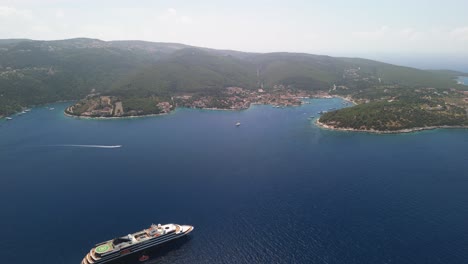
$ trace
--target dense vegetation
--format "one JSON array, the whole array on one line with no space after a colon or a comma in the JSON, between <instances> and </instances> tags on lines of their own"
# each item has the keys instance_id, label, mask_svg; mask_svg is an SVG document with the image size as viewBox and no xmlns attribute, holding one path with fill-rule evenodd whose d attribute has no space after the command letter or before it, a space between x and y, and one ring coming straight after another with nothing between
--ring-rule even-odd
<instances>
[{"instance_id":1,"label":"dense vegetation","mask_svg":"<svg viewBox=\"0 0 468 264\"><path fill-rule=\"evenodd\" d=\"M145 97L153 95L166 96L187 92L193 93L213 90L213 92L222 88L232 86L236 86L256 88L255 68L251 64L233 57L214 54L198 49L183 49L172 54L169 58L159 62L137 73L130 78L126 78L116 83L108 92L115 95L124 96L136 96Z\"/></svg>"},{"instance_id":2,"label":"dense vegetation","mask_svg":"<svg viewBox=\"0 0 468 264\"><path fill-rule=\"evenodd\" d=\"M137 112L136 115L140 111L145 114L156 114L160 113L160 109L157 105L157 103L161 101L159 98L151 97L128 97L130 98L126 98L122 101L124 108L125 113L133 112L133 111Z\"/></svg>"},{"instance_id":3,"label":"dense vegetation","mask_svg":"<svg viewBox=\"0 0 468 264\"><path fill-rule=\"evenodd\" d=\"M415 128L446 126L461 126L468 125L468 119L466 109L467 103L464 99L464 94L460 91L463 87L455 84L454 78L464 73L449 71L434 71L430 72L432 83L427 82L423 77L427 72L416 74L411 79L405 74L400 74L402 81L396 82L380 81L371 74L367 74L363 71L359 71L361 75L357 78L345 78L331 93L337 95L350 97L359 104L356 106L327 113L320 118L320 122L336 128L364 130L393 131ZM348 74L356 77L354 73ZM413 68L407 71L412 72Z\"/></svg>"},{"instance_id":4,"label":"dense vegetation","mask_svg":"<svg viewBox=\"0 0 468 264\"><path fill-rule=\"evenodd\" d=\"M99 92L109 88L117 80L123 76L127 76L140 69L145 68L174 50L184 48L184 45L135 42L106 42L89 39L74 39L61 41L38 41L20 40L0 41L0 115L6 115L19 110L23 107L63 100L74 100L82 98L94 90ZM162 44L165 49L159 48Z\"/></svg>"},{"instance_id":5,"label":"dense vegetation","mask_svg":"<svg viewBox=\"0 0 468 264\"><path fill-rule=\"evenodd\" d=\"M320 122L342 128L349 128L361 130L393 131L398 130L414 128L441 126L455 126L468 125L468 121L465 109L457 106L434 108L430 109L422 107L422 102L415 102L403 100L398 102L378 101L359 105L346 109L326 113L320 118Z\"/></svg>"}]
</instances>

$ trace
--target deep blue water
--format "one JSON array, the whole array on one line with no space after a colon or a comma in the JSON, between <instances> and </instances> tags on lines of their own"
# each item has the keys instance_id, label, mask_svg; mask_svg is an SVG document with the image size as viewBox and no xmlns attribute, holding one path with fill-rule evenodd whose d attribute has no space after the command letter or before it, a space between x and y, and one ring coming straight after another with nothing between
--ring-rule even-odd
<instances>
[{"instance_id":1,"label":"deep blue water","mask_svg":"<svg viewBox=\"0 0 468 264\"><path fill-rule=\"evenodd\" d=\"M62 111L67 104L55 104L54 112L41 107L11 121L0 121L0 186L1 230L0 249L1 263L78 263L95 243L143 229L152 223L177 223L195 225L191 239L155 259L155 263L468 263L468 130L437 130L401 135L377 135L320 130L306 118L320 110L342 106L339 99L322 99L300 107L279 109L268 106L255 106L248 110L236 112L181 109L167 116L117 120L79 120L63 116ZM123 145L116 149L65 147L60 144ZM238 121L243 124L237 128L233 125Z\"/></svg>"}]
</instances>

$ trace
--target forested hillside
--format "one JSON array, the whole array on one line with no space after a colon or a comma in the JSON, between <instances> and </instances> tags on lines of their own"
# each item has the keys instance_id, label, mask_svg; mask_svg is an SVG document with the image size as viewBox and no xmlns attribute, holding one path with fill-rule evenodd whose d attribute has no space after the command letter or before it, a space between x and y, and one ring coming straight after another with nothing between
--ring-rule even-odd
<instances>
[{"instance_id":1,"label":"forested hillside","mask_svg":"<svg viewBox=\"0 0 468 264\"><path fill-rule=\"evenodd\" d=\"M5 40L0 42L0 115L5 115L19 110L23 107L63 100L74 100L82 98L92 91L102 91L108 89L117 80L147 67L175 50L185 47L184 45L162 44L152 44L137 42L106 42L89 39L71 39L73 40L53 41Z\"/></svg>"},{"instance_id":2,"label":"forested hillside","mask_svg":"<svg viewBox=\"0 0 468 264\"><path fill-rule=\"evenodd\" d=\"M393 65L362 59L334 57L295 53L269 53L265 54L191 47L186 45L173 43L156 43L140 41L103 41L83 38L57 41L9 40L0 40L0 115L4 116L29 106L63 100L75 100L83 98L90 94L102 94L123 101L134 102L159 102L171 97L187 93L192 95L203 94L219 94L227 87L239 87L249 90L256 90L260 88L268 92L278 87L297 90L330 92L334 94L366 99L371 97L380 98L384 90L400 91L421 87L425 88L430 87L444 89L457 87L453 79L455 73L448 71L426 71Z\"/></svg>"}]
</instances>

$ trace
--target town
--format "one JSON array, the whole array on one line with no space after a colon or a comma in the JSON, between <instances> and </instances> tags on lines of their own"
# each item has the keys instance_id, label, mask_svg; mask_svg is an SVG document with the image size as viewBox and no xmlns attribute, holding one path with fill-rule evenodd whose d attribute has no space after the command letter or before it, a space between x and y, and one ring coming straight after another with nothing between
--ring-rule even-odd
<instances>
[{"instance_id":1,"label":"town","mask_svg":"<svg viewBox=\"0 0 468 264\"><path fill-rule=\"evenodd\" d=\"M331 96L326 92L320 91L316 92L293 89L292 87L286 87L282 85L275 85L272 89L268 90L261 89L251 90L239 87L227 87L218 93L206 95L198 94L185 94L175 95L169 98L165 98L153 97L142 99L140 103L141 107L135 105L132 99L122 98L115 96L102 95L98 93L91 93L86 98L67 108L64 113L71 116L111 118L119 117L138 116L160 114L166 114L179 107L206 109L233 110L242 110L247 109L253 104L260 104L271 105L278 108L285 107L298 106L302 104L305 98L330 98Z\"/></svg>"}]
</instances>

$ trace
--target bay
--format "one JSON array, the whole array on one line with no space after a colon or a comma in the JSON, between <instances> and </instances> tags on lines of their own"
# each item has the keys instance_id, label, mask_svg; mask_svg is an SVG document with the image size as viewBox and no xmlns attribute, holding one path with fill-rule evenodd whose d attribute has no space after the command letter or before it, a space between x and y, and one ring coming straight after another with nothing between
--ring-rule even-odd
<instances>
[{"instance_id":1,"label":"bay","mask_svg":"<svg viewBox=\"0 0 468 264\"><path fill-rule=\"evenodd\" d=\"M464 85L468 85L468 77L464 76L459 76L457 80L459 82Z\"/></svg>"},{"instance_id":2,"label":"bay","mask_svg":"<svg viewBox=\"0 0 468 264\"><path fill-rule=\"evenodd\" d=\"M195 229L188 239L152 258L153 263L468 263L468 194L468 139L466 129L436 130L397 135L383 135L330 131L317 128L308 117L322 110L342 107L342 99L315 99L302 106L281 109L258 105L244 111L218 111L179 109L166 116L115 120L85 120L65 117L62 110L69 104L53 104L54 111L39 107L10 121L0 121L0 198L2 237L0 248L3 263L78 263L94 244L146 228L152 223L174 223L195 225ZM98 146L122 146L113 148L103 148Z\"/></svg>"}]
</instances>

